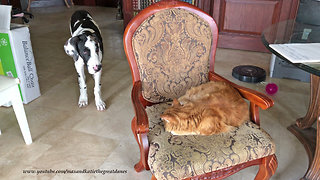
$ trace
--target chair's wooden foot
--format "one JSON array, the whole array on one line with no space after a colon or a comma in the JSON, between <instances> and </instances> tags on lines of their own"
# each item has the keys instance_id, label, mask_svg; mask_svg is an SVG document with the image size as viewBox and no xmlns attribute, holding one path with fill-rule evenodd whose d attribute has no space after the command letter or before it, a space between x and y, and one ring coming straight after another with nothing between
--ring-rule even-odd
<instances>
[{"instance_id":1,"label":"chair's wooden foot","mask_svg":"<svg viewBox=\"0 0 320 180\"><path fill-rule=\"evenodd\" d=\"M145 169L142 162L141 163L141 159L137 164L135 164L134 168L136 172L140 172Z\"/></svg>"},{"instance_id":2,"label":"chair's wooden foot","mask_svg":"<svg viewBox=\"0 0 320 180\"><path fill-rule=\"evenodd\" d=\"M270 155L272 156L268 156L262 159L262 164L260 164L258 173L255 178L255 180L269 180L272 175L274 175L275 172L277 168L278 164L277 159L275 155Z\"/></svg>"},{"instance_id":3,"label":"chair's wooden foot","mask_svg":"<svg viewBox=\"0 0 320 180\"><path fill-rule=\"evenodd\" d=\"M155 176L153 175L152 174L151 180L157 180Z\"/></svg>"},{"instance_id":4,"label":"chair's wooden foot","mask_svg":"<svg viewBox=\"0 0 320 180\"><path fill-rule=\"evenodd\" d=\"M140 152L141 150L140 143L138 139L138 137L135 131L136 127L135 126L136 122L136 118L135 117L132 119L132 123L131 125L132 131L137 142L139 146ZM136 172L140 172L145 169L145 168L142 161L142 157L140 154L140 160L136 165L135 163L134 168ZM141 152L140 153L141 155Z\"/></svg>"}]
</instances>

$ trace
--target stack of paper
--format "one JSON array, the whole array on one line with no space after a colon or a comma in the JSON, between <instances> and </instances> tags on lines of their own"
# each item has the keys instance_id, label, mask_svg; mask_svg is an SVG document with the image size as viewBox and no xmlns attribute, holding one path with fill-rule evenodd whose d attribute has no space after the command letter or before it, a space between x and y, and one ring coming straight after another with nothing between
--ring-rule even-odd
<instances>
[{"instance_id":1,"label":"stack of paper","mask_svg":"<svg viewBox=\"0 0 320 180\"><path fill-rule=\"evenodd\" d=\"M290 43L288 44L270 44L269 46L285 58L293 63L309 63L316 62L320 63L320 43Z\"/></svg>"}]
</instances>

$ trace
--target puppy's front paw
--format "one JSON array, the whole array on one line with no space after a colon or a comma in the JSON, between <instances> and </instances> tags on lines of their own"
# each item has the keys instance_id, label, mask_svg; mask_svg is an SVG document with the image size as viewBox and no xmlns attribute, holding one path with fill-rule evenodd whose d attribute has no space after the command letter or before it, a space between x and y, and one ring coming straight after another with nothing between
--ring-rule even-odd
<instances>
[{"instance_id":1,"label":"puppy's front paw","mask_svg":"<svg viewBox=\"0 0 320 180\"><path fill-rule=\"evenodd\" d=\"M98 111L102 111L106 109L106 104L100 99L98 100L96 100L96 106Z\"/></svg>"},{"instance_id":2,"label":"puppy's front paw","mask_svg":"<svg viewBox=\"0 0 320 180\"><path fill-rule=\"evenodd\" d=\"M84 107L88 105L88 98L83 96L81 96L79 97L78 106L81 107L79 108Z\"/></svg>"}]
</instances>

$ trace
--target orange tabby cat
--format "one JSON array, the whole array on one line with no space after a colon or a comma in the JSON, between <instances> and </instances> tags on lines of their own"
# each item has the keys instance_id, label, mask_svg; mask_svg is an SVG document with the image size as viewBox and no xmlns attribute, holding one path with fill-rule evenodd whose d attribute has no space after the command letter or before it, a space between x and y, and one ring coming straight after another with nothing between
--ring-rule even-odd
<instances>
[{"instance_id":1,"label":"orange tabby cat","mask_svg":"<svg viewBox=\"0 0 320 180\"><path fill-rule=\"evenodd\" d=\"M164 112L161 116L162 120L164 120L166 131L176 135L211 135L229 131L233 127L237 127L239 126L249 119L248 105L237 91L232 87L226 83L222 82L211 82L194 87L187 91L186 94L178 99L173 99L173 105Z\"/></svg>"}]
</instances>

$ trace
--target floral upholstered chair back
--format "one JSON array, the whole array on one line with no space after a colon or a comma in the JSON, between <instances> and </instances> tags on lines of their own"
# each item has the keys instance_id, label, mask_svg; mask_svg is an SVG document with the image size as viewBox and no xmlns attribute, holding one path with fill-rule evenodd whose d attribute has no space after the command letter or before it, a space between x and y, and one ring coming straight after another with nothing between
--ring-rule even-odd
<instances>
[{"instance_id":1,"label":"floral upholstered chair back","mask_svg":"<svg viewBox=\"0 0 320 180\"><path fill-rule=\"evenodd\" d=\"M157 12L146 19L142 23L136 30L132 38L132 46L142 84L142 93L144 98L149 101L154 103L163 102L182 96L190 87L199 85L208 81L209 62L213 37L209 23L196 14L181 8L172 8L163 10Z\"/></svg>"}]
</instances>

